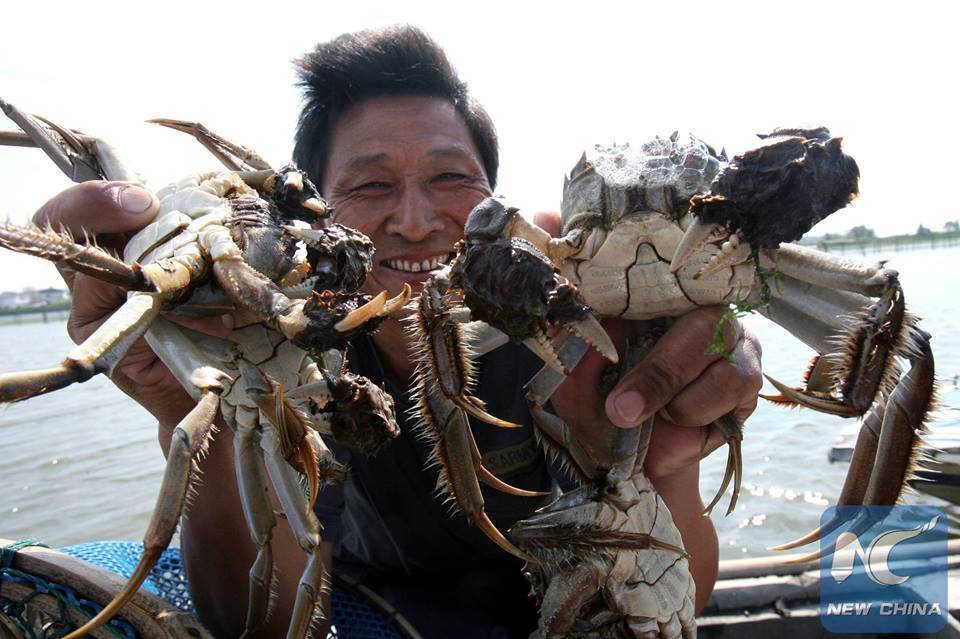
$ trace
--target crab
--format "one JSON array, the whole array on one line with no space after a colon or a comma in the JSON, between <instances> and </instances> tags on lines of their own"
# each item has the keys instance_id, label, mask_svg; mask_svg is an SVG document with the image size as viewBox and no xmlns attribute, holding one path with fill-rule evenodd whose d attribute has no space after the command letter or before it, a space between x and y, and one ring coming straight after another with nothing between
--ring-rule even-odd
<instances>
[{"instance_id":1,"label":"crab","mask_svg":"<svg viewBox=\"0 0 960 639\"><path fill-rule=\"evenodd\" d=\"M441 489L502 548L527 561L536 575L534 592L543 600L539 633L545 637L692 637L692 588L628 589L616 584L642 582L664 564L664 553L683 556L678 536L649 524L650 513L666 513L641 473L648 435L613 434L614 464L596 461L561 419L545 408L550 398L591 345L613 364L621 357L597 320L598 316L648 321L657 327L698 306L725 305L734 313L753 309L774 320L818 352L799 389L767 377L779 393L766 399L843 416L863 416L863 425L839 504L892 504L898 499L912 466L934 393L934 367L928 336L906 309L896 272L881 263L870 267L793 244L820 219L846 206L858 193L859 168L826 129L780 129L764 137L762 145L730 160L690 134L659 137L641 145L600 146L583 155L565 181L561 211L561 236L553 239L501 199L489 197L471 212L453 263L424 285L412 331L420 345L420 414L441 468ZM500 427L514 426L488 414L470 391L472 353L482 352L508 339L525 344L545 361L545 367L527 384L527 398L536 431L543 446L566 462L584 486L515 526L510 541L486 519L476 477L490 484L466 425L467 415ZM736 503L742 475L742 426L730 413L713 424L730 444L725 476L708 512L734 483L728 514ZM662 576L671 584L685 584L683 563L677 560ZM826 530L817 530L777 549L794 548L814 541ZM646 499L644 507L620 506L624 494ZM586 590L559 585L556 577L578 580ZM631 542L617 542L619 532L629 530ZM850 530L869 526L869 521L856 521Z\"/></svg>"},{"instance_id":2,"label":"crab","mask_svg":"<svg viewBox=\"0 0 960 639\"><path fill-rule=\"evenodd\" d=\"M15 251L36 255L128 289L128 300L101 327L51 370L0 375L0 403L20 401L110 371L142 335L197 404L174 430L159 499L144 539L144 554L126 587L95 617L68 637L81 637L103 623L133 595L171 539L184 506L198 455L204 453L218 412L234 434L238 484L250 535L259 552L250 574L246 633L254 633L268 618L273 568L270 541L276 518L266 490L269 481L308 561L299 585L287 637L306 637L319 610L325 572L320 557L320 526L312 507L322 485L343 480L345 472L320 436L327 435L360 452L373 456L398 434L392 398L368 379L346 372L345 348L352 334L373 330L379 321L408 302L410 289L388 301L386 291L373 298L357 292L372 265L373 243L357 231L329 222L330 211L304 173L290 166L275 171L254 152L223 139L199 124L172 120L154 122L192 134L231 170L192 175L157 192L161 210L155 220L127 242L123 261L94 246L78 244L57 230L0 225L0 244ZM3 137L41 146L74 181L101 179L140 181L104 142L25 114L2 100L0 106L26 133ZM170 320L186 315L217 315L231 313L235 328L223 339L187 329ZM295 225L296 221L312 223L316 228Z\"/></svg>"}]
</instances>

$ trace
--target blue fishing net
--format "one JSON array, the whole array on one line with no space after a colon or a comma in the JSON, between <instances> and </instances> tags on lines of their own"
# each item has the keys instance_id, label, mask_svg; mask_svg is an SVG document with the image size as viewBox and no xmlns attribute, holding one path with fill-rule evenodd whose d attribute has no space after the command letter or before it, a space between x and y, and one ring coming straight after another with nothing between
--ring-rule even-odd
<instances>
[{"instance_id":1,"label":"blue fishing net","mask_svg":"<svg viewBox=\"0 0 960 639\"><path fill-rule=\"evenodd\" d=\"M342 588L334 586L331 593L333 613L332 628L327 639L405 639L389 619L371 605ZM193 613L194 608L179 548L167 548L142 587L183 611ZM57 550L129 578L137 564L143 549L142 544L123 541L97 541L61 548Z\"/></svg>"}]
</instances>

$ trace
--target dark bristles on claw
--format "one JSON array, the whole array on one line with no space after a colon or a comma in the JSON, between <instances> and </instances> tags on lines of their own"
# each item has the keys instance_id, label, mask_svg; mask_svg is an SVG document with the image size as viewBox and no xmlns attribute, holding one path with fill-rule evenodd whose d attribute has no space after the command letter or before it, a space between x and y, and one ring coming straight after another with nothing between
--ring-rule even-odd
<instances>
[{"instance_id":1,"label":"dark bristles on claw","mask_svg":"<svg viewBox=\"0 0 960 639\"><path fill-rule=\"evenodd\" d=\"M292 165L287 165L277 171L274 180L269 180L264 185L270 197L277 207L286 218L300 220L310 223L330 217L332 210L320 196L319 191L305 173Z\"/></svg>"},{"instance_id":2,"label":"dark bristles on claw","mask_svg":"<svg viewBox=\"0 0 960 639\"><path fill-rule=\"evenodd\" d=\"M370 457L375 456L401 433L396 422L393 397L364 377L348 372L336 378L325 375L333 400L322 409L331 415L330 421L332 433L337 442L342 444L354 451L362 453Z\"/></svg>"},{"instance_id":3,"label":"dark bristles on claw","mask_svg":"<svg viewBox=\"0 0 960 639\"><path fill-rule=\"evenodd\" d=\"M798 129L783 129L770 134L770 141L765 145L736 157L714 180L708 193L692 198L690 210L702 223L726 225L733 232L739 231L753 248L776 248L782 243L797 240L823 218L844 207L857 196L859 172L856 162L841 151L841 138L830 138L827 129L804 130Z\"/></svg>"},{"instance_id":4,"label":"dark bristles on claw","mask_svg":"<svg viewBox=\"0 0 960 639\"><path fill-rule=\"evenodd\" d=\"M337 224L332 224L321 229L304 229L285 225L284 230L290 235L304 242L307 250L307 258L311 268L315 290L320 291L326 290L352 292L358 290L373 267L374 245L366 236L353 229Z\"/></svg>"},{"instance_id":5,"label":"dark bristles on claw","mask_svg":"<svg viewBox=\"0 0 960 639\"><path fill-rule=\"evenodd\" d=\"M579 293L533 245L521 239L507 240L461 245L451 273L451 284L464 290L465 300L475 318L485 322L502 331L515 341L520 341L537 335L551 326L572 323L586 318L591 313Z\"/></svg>"}]
</instances>

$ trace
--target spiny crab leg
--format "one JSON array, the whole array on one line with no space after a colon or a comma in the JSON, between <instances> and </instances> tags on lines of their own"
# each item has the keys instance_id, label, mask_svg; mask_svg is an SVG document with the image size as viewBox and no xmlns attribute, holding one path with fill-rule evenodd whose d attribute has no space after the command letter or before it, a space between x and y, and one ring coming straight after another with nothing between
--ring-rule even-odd
<instances>
[{"instance_id":1,"label":"spiny crab leg","mask_svg":"<svg viewBox=\"0 0 960 639\"><path fill-rule=\"evenodd\" d=\"M254 151L236 143L230 141L212 132L200 123L166 118L155 118L146 121L185 133L193 137L224 164L229 170L244 171L271 170L270 164Z\"/></svg>"},{"instance_id":2,"label":"spiny crab leg","mask_svg":"<svg viewBox=\"0 0 960 639\"><path fill-rule=\"evenodd\" d=\"M892 392L884 405L879 405L864 422L858 437L847 478L838 504L892 505L897 501L916 463L916 452L925 419L931 407L935 383L934 360L929 344L929 336L918 329L913 329L909 337L910 343L907 348L913 354L910 370ZM833 530L843 522L836 518L815 531L793 542L776 547L775 550L785 550L804 545ZM864 532L874 522L867 515L863 515L852 523L849 530L855 534ZM821 557L819 552L796 559L797 562L812 561ZM876 422L880 422L878 435Z\"/></svg>"},{"instance_id":3,"label":"spiny crab leg","mask_svg":"<svg viewBox=\"0 0 960 639\"><path fill-rule=\"evenodd\" d=\"M519 428L520 425L500 419L486 412L483 403L468 392L473 376L473 369L468 356L467 342L468 336L464 334L462 326L451 313L454 306L454 300L449 292L450 286L448 271L444 270L432 276L423 286L414 318L408 329L418 347L417 359L422 365L423 373L432 379L449 401L481 421L502 428Z\"/></svg>"},{"instance_id":4,"label":"spiny crab leg","mask_svg":"<svg viewBox=\"0 0 960 639\"><path fill-rule=\"evenodd\" d=\"M796 390L768 377L781 394L767 399L802 406L841 416L865 415L839 505L887 505L895 503L912 469L934 390L934 363L928 335L916 327L916 319L905 311L904 297L895 272L880 264L868 267L792 245L783 245L779 250L761 253L761 264L782 274L770 284L774 299L763 313L792 331L820 353L835 353L841 336L847 335L840 355L819 355L807 376L806 388ZM774 549L783 551L810 543L845 523L837 519L802 537ZM864 531L873 522L863 518L854 522L850 530ZM898 356L908 361L911 369L901 378ZM811 560L819 556L816 552L797 561ZM816 325L816 330L803 330L803 326Z\"/></svg>"},{"instance_id":5,"label":"spiny crab leg","mask_svg":"<svg viewBox=\"0 0 960 639\"><path fill-rule=\"evenodd\" d=\"M98 614L81 627L67 635L64 639L76 639L85 636L108 621L138 590L168 545L176 529L187 493L193 469L194 460L207 446L219 405L225 374L216 369L204 367L197 370L193 376L193 384L200 392L201 400L176 427L173 433L157 504L144 538L144 551L132 575L123 588Z\"/></svg>"},{"instance_id":6,"label":"spiny crab leg","mask_svg":"<svg viewBox=\"0 0 960 639\"><path fill-rule=\"evenodd\" d=\"M0 99L0 107L8 117L17 124L34 144L45 152L68 178L75 182L81 182L102 179L141 182L140 177L125 167L112 147L101 140L72 131L54 124L46 119L26 114L11 104ZM24 145L21 140L17 145Z\"/></svg>"},{"instance_id":7,"label":"spiny crab leg","mask_svg":"<svg viewBox=\"0 0 960 639\"><path fill-rule=\"evenodd\" d=\"M484 511L484 499L479 485L481 481L494 488L518 496L542 496L543 493L516 488L501 481L485 468L466 415L479 413L497 425L513 427L517 425L487 415L480 402L467 393L472 377L472 367L466 354L465 337L460 323L450 320L451 296L448 292L449 282L442 274L436 274L424 286L418 301L419 312L415 313L409 329L419 350L416 354L419 382L415 390L424 435L434 443L431 459L439 468L438 488L495 543L504 550L526 561L536 561L510 543L496 527Z\"/></svg>"},{"instance_id":8,"label":"spiny crab leg","mask_svg":"<svg viewBox=\"0 0 960 639\"><path fill-rule=\"evenodd\" d=\"M301 576L288 637L305 637L312 619L319 610L323 571L319 556L320 548L320 525L313 511L313 505L322 484L328 481L329 477L321 475L321 468L329 470L338 466L329 450L309 424L309 418L294 407L283 391L283 387L241 359L240 366L248 385L247 392L260 409L261 446L267 470L280 502L302 550L308 554L308 563ZM251 591L250 612L264 610L263 585L271 571L265 567L263 575L257 575L256 583L260 600L255 602ZM308 478L310 498L305 500L299 484L300 473ZM248 617L248 633L265 619ZM287 460L299 460L299 472L295 470ZM261 549L260 540L254 539ZM252 585L255 576L251 573Z\"/></svg>"},{"instance_id":9,"label":"spiny crab leg","mask_svg":"<svg viewBox=\"0 0 960 639\"><path fill-rule=\"evenodd\" d=\"M437 464L439 472L438 487L487 537L503 550L525 561L536 563L537 560L518 549L501 533L485 513L483 496L478 481L488 482L492 474L482 467L482 462L465 413L438 391L435 384L423 381L424 388L418 389L419 403L419 412L424 424L424 434L435 443L431 460ZM507 485L499 480L492 486L518 496L541 497L543 493L528 491Z\"/></svg>"},{"instance_id":10,"label":"spiny crab leg","mask_svg":"<svg viewBox=\"0 0 960 639\"><path fill-rule=\"evenodd\" d=\"M154 282L147 277L139 264L127 264L94 246L80 245L73 242L71 238L48 229L44 230L34 226L19 226L4 221L0 226L0 246L22 253L31 255L64 265L75 271L81 272L132 291L154 292L158 290Z\"/></svg>"},{"instance_id":11,"label":"spiny crab leg","mask_svg":"<svg viewBox=\"0 0 960 639\"><path fill-rule=\"evenodd\" d=\"M584 484L592 482L603 476L604 471L582 446L564 421L544 408L550 398L565 380L567 376L553 367L543 367L526 386L526 400L535 424L537 437L543 447L562 461ZM575 335L567 333L557 351L557 356L563 364L564 369L572 370L585 354L589 347L587 343Z\"/></svg>"}]
</instances>

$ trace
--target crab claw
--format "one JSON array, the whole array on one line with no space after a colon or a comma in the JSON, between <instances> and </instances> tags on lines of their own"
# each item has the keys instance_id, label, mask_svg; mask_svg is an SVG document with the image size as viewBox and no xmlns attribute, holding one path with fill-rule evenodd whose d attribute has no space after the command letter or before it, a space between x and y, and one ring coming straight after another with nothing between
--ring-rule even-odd
<instances>
[{"instance_id":1,"label":"crab claw","mask_svg":"<svg viewBox=\"0 0 960 639\"><path fill-rule=\"evenodd\" d=\"M556 352L548 336L541 331L534 336L523 340L523 344L554 370L563 375L569 375L569 371L564 366Z\"/></svg>"},{"instance_id":2,"label":"crab claw","mask_svg":"<svg viewBox=\"0 0 960 639\"><path fill-rule=\"evenodd\" d=\"M304 173L289 165L286 170L282 169L277 175L283 177L283 182L281 188L282 191L303 193L309 196L297 203L301 206L313 212L319 217L329 217L333 210L315 192L315 187L307 185L304 180Z\"/></svg>"},{"instance_id":3,"label":"crab claw","mask_svg":"<svg viewBox=\"0 0 960 639\"><path fill-rule=\"evenodd\" d=\"M670 272L675 273L688 263L691 257L699 251L715 234L723 229L721 225L714 223L704 223L696 219L686 231L675 252L670 265Z\"/></svg>"},{"instance_id":4,"label":"crab claw","mask_svg":"<svg viewBox=\"0 0 960 639\"><path fill-rule=\"evenodd\" d=\"M340 332L348 332L362 325L373 318L381 316L381 312L386 305L387 297L386 290L382 292L365 304L350 312L346 317L335 324L334 329Z\"/></svg>"},{"instance_id":5,"label":"crab claw","mask_svg":"<svg viewBox=\"0 0 960 639\"><path fill-rule=\"evenodd\" d=\"M387 300L379 315L382 316L387 316L397 311L406 305L409 301L412 295L412 289L409 284L405 283L402 291L396 296Z\"/></svg>"},{"instance_id":6,"label":"crab claw","mask_svg":"<svg viewBox=\"0 0 960 639\"><path fill-rule=\"evenodd\" d=\"M739 233L733 233L727 241L723 242L718 253L710 257L706 265L692 277L695 279L708 275L727 267L742 263L748 259L751 255L752 249L750 245L742 239Z\"/></svg>"},{"instance_id":7,"label":"crab claw","mask_svg":"<svg viewBox=\"0 0 960 639\"><path fill-rule=\"evenodd\" d=\"M614 364L619 363L619 356L615 346L606 331L597 318L592 315L587 315L584 319L573 322L567 325L570 330L593 346L610 362Z\"/></svg>"}]
</instances>

